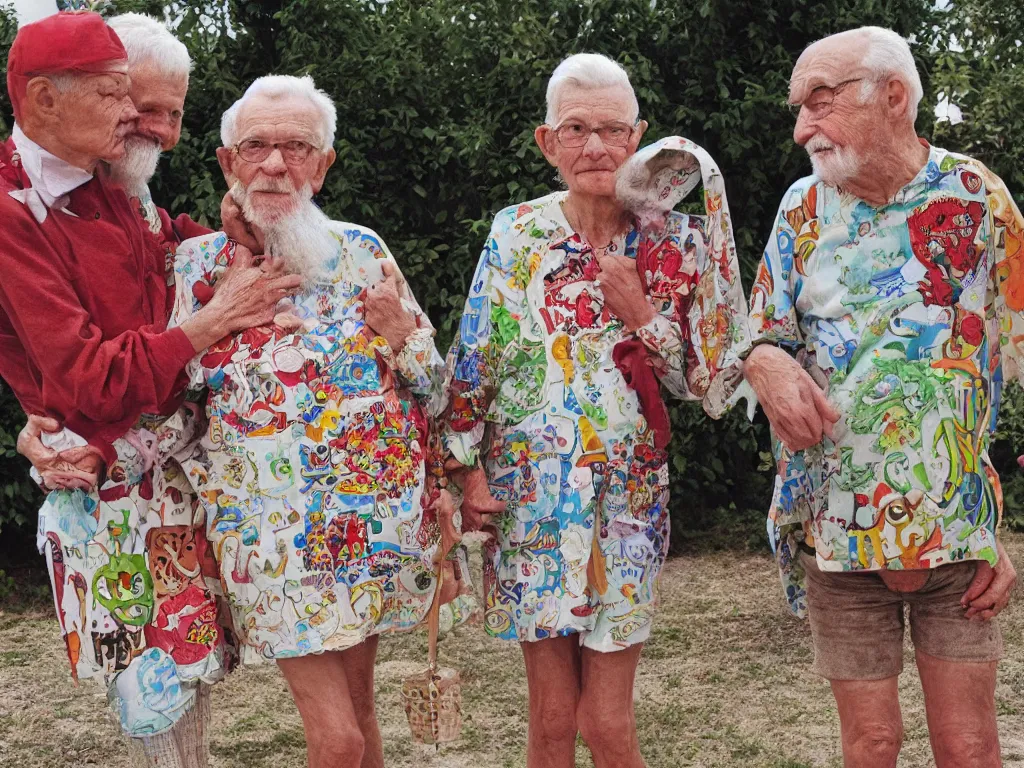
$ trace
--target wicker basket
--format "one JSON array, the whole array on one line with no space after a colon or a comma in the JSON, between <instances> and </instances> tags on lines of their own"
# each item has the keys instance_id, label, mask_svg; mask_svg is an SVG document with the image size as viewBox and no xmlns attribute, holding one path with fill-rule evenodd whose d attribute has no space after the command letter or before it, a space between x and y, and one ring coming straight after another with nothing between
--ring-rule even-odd
<instances>
[{"instance_id":1,"label":"wicker basket","mask_svg":"<svg viewBox=\"0 0 1024 768\"><path fill-rule=\"evenodd\" d=\"M455 741L460 737L462 720L462 701L460 677L458 671L448 668L432 670L428 668L422 672L405 680L403 684L402 695L405 710L414 742L422 744L439 744Z\"/></svg>"},{"instance_id":2,"label":"wicker basket","mask_svg":"<svg viewBox=\"0 0 1024 768\"><path fill-rule=\"evenodd\" d=\"M444 571L443 566L439 571L433 604L428 615L429 651L429 664L427 669L404 680L402 691L403 704L414 743L437 745L454 741L460 737L462 721L462 702L460 674L457 670L437 667L437 650L439 626L440 597Z\"/></svg>"}]
</instances>

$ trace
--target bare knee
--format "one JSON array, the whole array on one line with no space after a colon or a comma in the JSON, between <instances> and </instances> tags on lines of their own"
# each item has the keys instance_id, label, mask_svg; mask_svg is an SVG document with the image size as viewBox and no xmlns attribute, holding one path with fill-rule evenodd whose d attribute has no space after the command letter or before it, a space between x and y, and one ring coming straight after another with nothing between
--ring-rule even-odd
<instances>
[{"instance_id":1,"label":"bare knee","mask_svg":"<svg viewBox=\"0 0 1024 768\"><path fill-rule=\"evenodd\" d=\"M581 735L592 752L599 754L616 753L620 751L630 752L636 737L635 718L631 707L622 705L622 702L599 701L583 698L580 702L577 712L577 721Z\"/></svg>"},{"instance_id":2,"label":"bare knee","mask_svg":"<svg viewBox=\"0 0 1024 768\"><path fill-rule=\"evenodd\" d=\"M530 710L529 727L533 738L548 744L556 744L575 740L577 732L576 712L574 706L564 701L549 701L531 701Z\"/></svg>"},{"instance_id":3,"label":"bare knee","mask_svg":"<svg viewBox=\"0 0 1024 768\"><path fill-rule=\"evenodd\" d=\"M858 723L843 727L844 754L847 765L861 765L882 768L894 767L903 742L903 727L901 722L871 720Z\"/></svg>"},{"instance_id":4,"label":"bare knee","mask_svg":"<svg viewBox=\"0 0 1024 768\"><path fill-rule=\"evenodd\" d=\"M998 735L995 728L962 728L941 728L940 732L931 734L937 765L941 768L994 768L1000 765Z\"/></svg>"},{"instance_id":5,"label":"bare knee","mask_svg":"<svg viewBox=\"0 0 1024 768\"><path fill-rule=\"evenodd\" d=\"M356 768L360 766L365 748L365 739L360 729L353 724L341 728L314 732L306 729L308 759L311 768Z\"/></svg>"}]
</instances>

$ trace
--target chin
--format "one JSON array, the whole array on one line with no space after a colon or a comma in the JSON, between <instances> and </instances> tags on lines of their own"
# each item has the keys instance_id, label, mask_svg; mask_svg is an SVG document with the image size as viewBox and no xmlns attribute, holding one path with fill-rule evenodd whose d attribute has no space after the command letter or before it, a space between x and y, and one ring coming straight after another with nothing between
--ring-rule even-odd
<instances>
[{"instance_id":1,"label":"chin","mask_svg":"<svg viewBox=\"0 0 1024 768\"><path fill-rule=\"evenodd\" d=\"M297 207L293 198L279 200L265 199L270 196L255 193L258 197L250 197L250 207L263 227L274 224L294 213Z\"/></svg>"},{"instance_id":2,"label":"chin","mask_svg":"<svg viewBox=\"0 0 1024 768\"><path fill-rule=\"evenodd\" d=\"M592 196L613 197L615 193L615 185L616 177L614 172L608 171L598 171L596 172L586 172L575 176L572 184L568 185L571 191Z\"/></svg>"}]
</instances>

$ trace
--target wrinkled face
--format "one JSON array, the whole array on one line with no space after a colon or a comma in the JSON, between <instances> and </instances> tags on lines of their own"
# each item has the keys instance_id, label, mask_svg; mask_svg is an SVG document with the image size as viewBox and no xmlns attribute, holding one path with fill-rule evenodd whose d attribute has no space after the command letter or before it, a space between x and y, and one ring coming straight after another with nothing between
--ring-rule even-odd
<instances>
[{"instance_id":1,"label":"wrinkled face","mask_svg":"<svg viewBox=\"0 0 1024 768\"><path fill-rule=\"evenodd\" d=\"M82 75L74 87L63 93L54 93L54 113L58 139L64 147L78 155L108 162L115 161L123 155L125 137L134 127L137 114L130 97L130 82L126 65L117 66L118 71Z\"/></svg>"},{"instance_id":2,"label":"wrinkled face","mask_svg":"<svg viewBox=\"0 0 1024 768\"><path fill-rule=\"evenodd\" d=\"M864 170L865 160L875 151L879 138L879 127L883 120L879 88L863 100L864 84L870 85L867 71L859 64L863 59L863 46L837 45L833 41L825 40L811 46L802 54L795 67L791 78L789 103L801 106L794 131L794 141L807 149L817 175L826 183L834 186L858 177Z\"/></svg>"},{"instance_id":3,"label":"wrinkled face","mask_svg":"<svg viewBox=\"0 0 1024 768\"><path fill-rule=\"evenodd\" d=\"M230 186L237 181L246 191L249 203L263 221L274 221L286 217L295 211L301 203L320 190L327 169L334 160L334 150L322 150L321 117L315 105L300 96L277 98L255 96L245 103L237 116L236 131L238 142L235 147L219 148L218 158ZM262 149L270 149L262 159L248 159L242 156Z\"/></svg>"},{"instance_id":4,"label":"wrinkled face","mask_svg":"<svg viewBox=\"0 0 1024 768\"><path fill-rule=\"evenodd\" d=\"M175 147L180 138L184 104L188 88L188 76L167 76L151 65L140 65L130 70L131 81L130 96L139 115L136 128L131 134L159 144L160 150L169 151Z\"/></svg>"},{"instance_id":5,"label":"wrinkled face","mask_svg":"<svg viewBox=\"0 0 1024 768\"><path fill-rule=\"evenodd\" d=\"M539 126L534 133L537 143L549 162L556 167L571 192L580 194L614 197L616 170L636 151L646 126L646 121L634 126L633 103L627 90L617 86L589 89L567 86L562 93L555 124ZM624 146L615 146L614 140L604 142L598 130L610 138L623 132L628 135ZM587 136L582 146L566 146L573 135Z\"/></svg>"}]
</instances>

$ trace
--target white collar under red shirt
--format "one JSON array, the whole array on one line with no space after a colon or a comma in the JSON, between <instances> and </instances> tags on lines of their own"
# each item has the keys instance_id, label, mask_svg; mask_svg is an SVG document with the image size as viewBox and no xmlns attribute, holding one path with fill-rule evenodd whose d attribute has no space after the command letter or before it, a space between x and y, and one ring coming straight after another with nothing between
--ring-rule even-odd
<instances>
[{"instance_id":1,"label":"white collar under red shirt","mask_svg":"<svg viewBox=\"0 0 1024 768\"><path fill-rule=\"evenodd\" d=\"M15 124L12 134L15 146L21 159L22 166L31 183L31 189L10 191L10 195L28 206L39 223L44 221L50 208L64 209L68 202L69 193L92 179L94 175L57 157L34 142L25 135L19 126Z\"/></svg>"}]
</instances>

